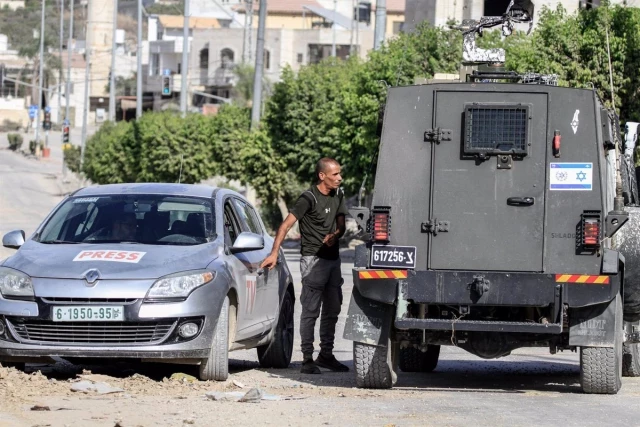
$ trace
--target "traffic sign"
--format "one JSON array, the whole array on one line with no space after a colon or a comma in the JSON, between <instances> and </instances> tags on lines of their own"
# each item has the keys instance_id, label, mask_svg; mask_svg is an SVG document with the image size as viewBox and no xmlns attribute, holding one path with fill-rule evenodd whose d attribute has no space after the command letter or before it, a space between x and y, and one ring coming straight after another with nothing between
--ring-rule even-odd
<instances>
[{"instance_id":1,"label":"traffic sign","mask_svg":"<svg viewBox=\"0 0 640 427\"><path fill-rule=\"evenodd\" d=\"M30 105L28 111L29 117L30 119L34 119L37 115L38 110L38 106L36 105Z\"/></svg>"}]
</instances>

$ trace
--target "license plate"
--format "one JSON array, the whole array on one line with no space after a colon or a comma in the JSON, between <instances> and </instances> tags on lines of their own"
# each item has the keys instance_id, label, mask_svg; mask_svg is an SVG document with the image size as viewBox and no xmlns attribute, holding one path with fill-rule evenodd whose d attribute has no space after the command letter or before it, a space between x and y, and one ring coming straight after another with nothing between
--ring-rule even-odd
<instances>
[{"instance_id":1,"label":"license plate","mask_svg":"<svg viewBox=\"0 0 640 427\"><path fill-rule=\"evenodd\" d=\"M416 263L416 247L410 246L385 246L373 245L371 251L371 259L370 263L371 267L395 268L410 269L415 269Z\"/></svg>"},{"instance_id":2,"label":"license plate","mask_svg":"<svg viewBox=\"0 0 640 427\"><path fill-rule=\"evenodd\" d=\"M124 311L123 306L54 306L52 309L52 320L56 322L89 321L124 321Z\"/></svg>"}]
</instances>

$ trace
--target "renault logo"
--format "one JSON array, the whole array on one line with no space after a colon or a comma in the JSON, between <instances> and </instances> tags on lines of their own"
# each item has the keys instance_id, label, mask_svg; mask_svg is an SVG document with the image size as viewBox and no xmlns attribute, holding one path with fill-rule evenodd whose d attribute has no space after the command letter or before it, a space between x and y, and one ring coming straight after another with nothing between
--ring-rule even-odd
<instances>
[{"instance_id":1,"label":"renault logo","mask_svg":"<svg viewBox=\"0 0 640 427\"><path fill-rule=\"evenodd\" d=\"M88 285L94 285L100 277L100 274L98 270L94 269L89 269L84 275L84 277Z\"/></svg>"}]
</instances>

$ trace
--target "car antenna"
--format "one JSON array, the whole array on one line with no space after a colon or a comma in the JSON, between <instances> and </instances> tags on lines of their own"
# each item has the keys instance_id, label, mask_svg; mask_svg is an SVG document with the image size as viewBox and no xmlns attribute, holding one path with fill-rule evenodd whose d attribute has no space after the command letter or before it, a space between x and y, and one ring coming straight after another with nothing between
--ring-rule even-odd
<instances>
[{"instance_id":1,"label":"car antenna","mask_svg":"<svg viewBox=\"0 0 640 427\"><path fill-rule=\"evenodd\" d=\"M179 182L178 182L180 185L181 181L182 170L184 154L181 154L180 172L179 175Z\"/></svg>"}]
</instances>

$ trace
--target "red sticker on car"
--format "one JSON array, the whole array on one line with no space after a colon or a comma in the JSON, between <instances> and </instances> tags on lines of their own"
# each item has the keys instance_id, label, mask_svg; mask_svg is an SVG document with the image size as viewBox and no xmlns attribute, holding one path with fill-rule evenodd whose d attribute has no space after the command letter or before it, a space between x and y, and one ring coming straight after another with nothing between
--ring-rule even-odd
<instances>
[{"instance_id":1,"label":"red sticker on car","mask_svg":"<svg viewBox=\"0 0 640 427\"><path fill-rule=\"evenodd\" d=\"M138 263L147 252L129 251L103 250L90 250L92 251L85 250L77 254L73 261L108 261L113 262Z\"/></svg>"}]
</instances>

